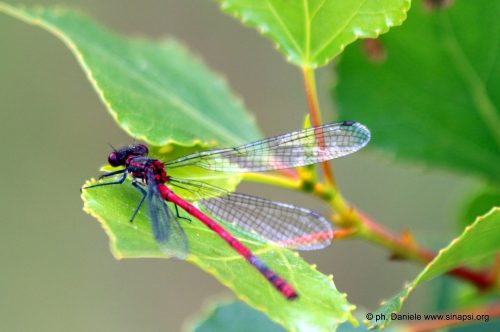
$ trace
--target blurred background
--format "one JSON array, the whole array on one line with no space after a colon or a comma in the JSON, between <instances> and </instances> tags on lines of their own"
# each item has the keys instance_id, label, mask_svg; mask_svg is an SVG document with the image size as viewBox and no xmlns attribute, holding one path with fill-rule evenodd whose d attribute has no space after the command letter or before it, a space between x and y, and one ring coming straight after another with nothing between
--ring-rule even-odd
<instances>
[{"instance_id":1,"label":"blurred background","mask_svg":"<svg viewBox=\"0 0 500 332\"><path fill-rule=\"evenodd\" d=\"M109 151L108 143L115 145L127 144L132 140L116 125L91 87L70 51L55 36L0 13L0 136L2 143L0 202L1 222L0 229L0 330L8 331L178 331L186 327L186 323L218 297L230 297L231 293L203 271L183 261L142 259L117 261L110 254L107 237L96 220L83 212L79 189L86 179L96 176ZM79 9L120 34L156 39L170 36L182 41L211 68L226 77L234 92L243 98L247 108L254 113L264 134L269 136L301 128L307 110L300 70L285 61L268 40L220 12L215 2L194 0L174 1L91 1L56 1ZM338 183L346 198L387 227L397 232L410 228L419 242L433 248L444 247L459 231L454 227L460 205L468 193L478 185L473 180L442 171L430 171L417 165L397 164L386 156L366 149L355 155L332 162ZM372 312L382 299L390 297L400 290L405 281L413 279L422 267L409 263L388 261L389 252L364 242L355 240L338 242L323 251L303 255L311 263L316 263L320 271L333 275L337 289L348 294L349 302ZM303 195L254 184L242 184L241 191L293 203L327 213L328 209L320 202ZM325 123L334 117L329 91L334 76L331 65L318 73L318 85ZM436 290L436 283L429 283L412 294L405 308L406 312L430 313L434 305L426 295ZM37 0L22 3L48 5L53 1Z\"/></svg>"}]
</instances>

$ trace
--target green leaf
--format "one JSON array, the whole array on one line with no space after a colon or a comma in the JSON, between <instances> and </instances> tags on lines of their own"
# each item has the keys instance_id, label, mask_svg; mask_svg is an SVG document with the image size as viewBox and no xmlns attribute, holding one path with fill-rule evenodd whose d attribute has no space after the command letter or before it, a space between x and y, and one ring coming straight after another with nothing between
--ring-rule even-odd
<instances>
[{"instance_id":1,"label":"green leaf","mask_svg":"<svg viewBox=\"0 0 500 332\"><path fill-rule=\"evenodd\" d=\"M272 320L279 323L289 330L304 331L320 331L331 330L339 324L347 320L353 320L351 313L354 307L346 301L345 295L337 291L331 277L325 276L300 258L298 254L288 250L272 247L243 236L239 236L240 240L252 250L266 263L281 276L291 283L299 293L299 299L290 302L286 300L249 264L213 232L195 218L190 223L180 220L188 239L190 249L187 261L196 265L213 276L235 293L240 299L268 315ZM99 220L111 240L111 249L116 258L150 257L164 257L153 238L146 207L142 208L132 224L128 221L140 198L140 194L127 182L120 186L108 186L84 190L82 196L84 203L84 210Z\"/></svg>"},{"instance_id":2,"label":"green leaf","mask_svg":"<svg viewBox=\"0 0 500 332\"><path fill-rule=\"evenodd\" d=\"M400 311L403 304L406 299L416 286L421 283L443 274L450 270L459 266L473 264L486 258L493 258L500 250L500 208L496 207L483 216L477 218L473 224L467 227L463 233L457 238L452 241L446 248L442 249L439 253L412 282L407 285L402 291L392 298L384 303L374 315L379 314L384 314L386 319L376 322L367 322L371 327L378 328L384 328L390 321L391 313L396 313Z\"/></svg>"},{"instance_id":3,"label":"green leaf","mask_svg":"<svg viewBox=\"0 0 500 332\"><path fill-rule=\"evenodd\" d=\"M500 188L494 187L487 187L482 189L469 198L462 212L460 220L460 227L463 228L472 223L476 216L484 214L491 209L491 207L500 205Z\"/></svg>"},{"instance_id":4,"label":"green leaf","mask_svg":"<svg viewBox=\"0 0 500 332\"><path fill-rule=\"evenodd\" d=\"M399 25L406 19L406 13L410 7L411 0L380 0L376 1L354 0L309 0L299 1L277 0L219 0L222 10L236 17L248 26L255 27L263 34L270 38L291 63L303 67L314 68L325 65L337 55L341 53L346 46L359 38L373 38L388 31L390 27Z\"/></svg>"},{"instance_id":5,"label":"green leaf","mask_svg":"<svg viewBox=\"0 0 500 332\"><path fill-rule=\"evenodd\" d=\"M235 331L242 332L252 332L256 331L263 332L286 332L283 328L270 320L263 314L240 302L233 302L215 304L206 315L200 321L196 322L195 326L192 330L195 332L231 332Z\"/></svg>"},{"instance_id":6,"label":"green leaf","mask_svg":"<svg viewBox=\"0 0 500 332\"><path fill-rule=\"evenodd\" d=\"M284 332L283 328L269 320L265 315L240 302L232 301L213 304L205 314L192 324L195 326L187 330L197 332L231 332L235 331L242 332ZM368 332L369 330L364 326L354 326L347 322L340 325L336 330L338 332ZM406 331L404 328L400 329L394 325L385 331Z\"/></svg>"},{"instance_id":7,"label":"green leaf","mask_svg":"<svg viewBox=\"0 0 500 332\"><path fill-rule=\"evenodd\" d=\"M500 60L497 47L500 31L500 2L487 0L456 1L449 9L431 12L425 11L420 3L411 10L404 26L380 38L386 60L373 61L363 53L361 47L351 48L344 53L338 69L339 81L336 91L341 118L359 121L367 125L373 133L370 146L381 149L402 159L417 161L434 166L444 166L467 173L471 173L499 182L500 178L498 167L500 162Z\"/></svg>"},{"instance_id":8,"label":"green leaf","mask_svg":"<svg viewBox=\"0 0 500 332\"><path fill-rule=\"evenodd\" d=\"M25 22L40 26L52 33L63 41L75 55L98 94L119 126L136 139L141 139L153 145L161 146L171 143L187 146L198 144L231 146L254 140L261 136L252 116L244 108L240 100L235 98L224 81L212 72L199 60L189 53L185 47L172 39L154 42L143 39L124 38L113 33L76 12L61 8L23 7L0 3L0 10Z\"/></svg>"}]
</instances>

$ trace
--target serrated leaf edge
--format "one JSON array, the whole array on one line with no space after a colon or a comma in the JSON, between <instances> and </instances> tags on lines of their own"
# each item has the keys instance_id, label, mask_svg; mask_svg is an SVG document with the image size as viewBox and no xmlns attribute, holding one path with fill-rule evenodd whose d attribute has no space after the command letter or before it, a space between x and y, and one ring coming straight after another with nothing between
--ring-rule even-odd
<instances>
[{"instance_id":1,"label":"serrated leaf edge","mask_svg":"<svg viewBox=\"0 0 500 332\"><path fill-rule=\"evenodd\" d=\"M62 41L75 56L79 65L82 67L85 75L93 87L99 98L114 119L118 126L134 138L156 146L164 146L170 144L186 147L198 145L205 147L219 146L216 140L204 141L197 139L193 139L190 143L180 142L171 138L160 142L152 142L143 135L135 133L123 122L119 120L118 112L112 107L111 102L107 100L104 90L100 87L98 82L93 75L91 70L87 65L81 53L75 43L58 28L47 22L39 19L26 12L22 12L29 7L21 5L13 6L0 1L0 10L9 15L29 24L40 27L49 32ZM190 53L186 45L172 38L183 52L191 54L193 60L204 66L207 71L211 73L219 84L225 88L232 94L235 104L245 110L246 109L243 99L240 95L237 95L231 90L227 80L220 74L208 67L204 61L200 57ZM52 6L49 10L81 15L80 11L71 10L61 6ZM248 111L243 112L248 117L248 121L255 125L258 129L255 114ZM41 11L46 10L44 6L33 6L32 11ZM164 43L170 39L162 38L160 42Z\"/></svg>"},{"instance_id":2,"label":"serrated leaf edge","mask_svg":"<svg viewBox=\"0 0 500 332\"><path fill-rule=\"evenodd\" d=\"M205 262L200 258L189 254L185 261L196 266L213 277L224 286L232 291L236 298L249 305L253 308L265 314L269 319L278 324L293 332L300 332L296 330L290 328L283 319L276 318L268 308L263 305L257 305L248 297L238 291L234 284L215 269L211 268L209 264ZM118 260L133 258L143 258L139 255L129 256L120 252L117 247L117 238L107 225L103 219L89 207L89 200L84 195L83 190L80 197L84 203L83 211L96 219L110 239L110 248L114 257ZM356 305L348 304L346 309L340 317L338 325L346 321L350 321L353 325L358 322L356 320L351 313L356 309ZM345 293L340 293L335 287L332 275L325 276L331 287L345 299L348 295ZM306 263L305 265L311 272L323 274L317 270L316 264L310 264ZM265 247L255 251L256 254L261 254L273 249L270 247ZM143 256L143 257L167 259L170 257L160 255L156 256L152 255ZM292 274L293 271L287 257L281 256L286 260L285 264L289 266L288 270ZM95 183L95 179L91 179L85 182L84 186ZM299 253L291 251L294 256L301 258Z\"/></svg>"},{"instance_id":3,"label":"serrated leaf edge","mask_svg":"<svg viewBox=\"0 0 500 332\"><path fill-rule=\"evenodd\" d=\"M354 27L350 32L350 37L346 37L346 42L340 44L338 50L320 62L310 62L306 59L302 59L288 54L274 38L270 33L270 29L266 25L250 20L246 16L239 14L226 0L217 0L220 4L220 9L224 12L234 17L247 27L256 28L259 33L264 36L268 36L277 50L284 51L280 53L285 56L286 61L299 67L310 69L316 69L326 65L339 54L341 54L346 47L358 39L371 38L375 38L389 31L391 27L399 26L406 20L407 14L411 6L411 0L405 0L405 7L402 8L399 20L391 21L385 20L386 26L381 29L377 29L373 32L365 33Z\"/></svg>"},{"instance_id":4,"label":"serrated leaf edge","mask_svg":"<svg viewBox=\"0 0 500 332\"><path fill-rule=\"evenodd\" d=\"M439 258L442 255L452 248L452 246L458 242L472 230L477 224L485 219L495 212L500 212L500 207L493 207L492 209L482 216L478 216L475 221L471 224L467 226L462 234L455 238L445 247L439 250L439 253L435 257L418 275L414 280L406 285L403 290L398 293L397 295L390 299L382 302L380 307L376 312L383 311L383 307L386 303L390 303L396 297L398 297L399 303L398 301L397 312L401 310L404 302L408 297L413 290L422 282L428 281L430 279L422 279L427 271L432 267ZM392 322L389 318L380 323L375 322L371 322L367 320L362 321L371 329L379 328L383 329L389 325ZM448 268L453 269L454 267Z\"/></svg>"}]
</instances>

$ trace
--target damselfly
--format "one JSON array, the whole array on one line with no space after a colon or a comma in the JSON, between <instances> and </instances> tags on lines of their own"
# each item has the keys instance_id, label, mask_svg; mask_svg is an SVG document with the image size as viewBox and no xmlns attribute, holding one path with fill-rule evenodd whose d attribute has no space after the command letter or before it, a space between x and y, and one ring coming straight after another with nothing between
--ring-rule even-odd
<instances>
[{"instance_id":1,"label":"damselfly","mask_svg":"<svg viewBox=\"0 0 500 332\"><path fill-rule=\"evenodd\" d=\"M165 163L148 157L148 148L142 144L135 144L115 150L109 154L108 161L111 166L124 168L120 170L104 174L101 178L121 174L120 178L115 181L95 184L84 188L90 188L123 183L129 174L132 179L132 185L142 193L142 197L132 216L132 222L143 202L147 199L153 234L162 251L169 256L184 258L189 251L188 241L179 221L179 213L174 214L165 202L170 202L199 220L216 233L247 261L259 271L272 285L288 299L296 299L297 293L293 287L280 277L216 221L213 217L224 222L251 237L279 246L299 250L311 250L323 248L331 243L333 234L330 223L323 217L314 211L284 203L270 201L262 198L236 193L231 193L203 182L177 178L168 175L166 170L186 166L195 166L214 171L225 172L258 172L285 169L308 165L344 156L357 151L366 145L370 138L370 131L364 126L355 122L343 122L315 127L265 139L238 147L199 152ZM196 193L198 208L172 191L170 187L182 189Z\"/></svg>"}]
</instances>

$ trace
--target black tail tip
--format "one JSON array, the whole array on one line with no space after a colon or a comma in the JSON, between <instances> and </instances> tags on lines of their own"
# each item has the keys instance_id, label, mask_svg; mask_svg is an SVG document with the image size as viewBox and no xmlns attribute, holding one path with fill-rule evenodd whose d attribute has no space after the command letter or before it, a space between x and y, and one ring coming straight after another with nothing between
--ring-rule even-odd
<instances>
[{"instance_id":1,"label":"black tail tip","mask_svg":"<svg viewBox=\"0 0 500 332\"><path fill-rule=\"evenodd\" d=\"M353 121L343 121L342 124L342 126L351 126L355 124L357 122Z\"/></svg>"}]
</instances>

